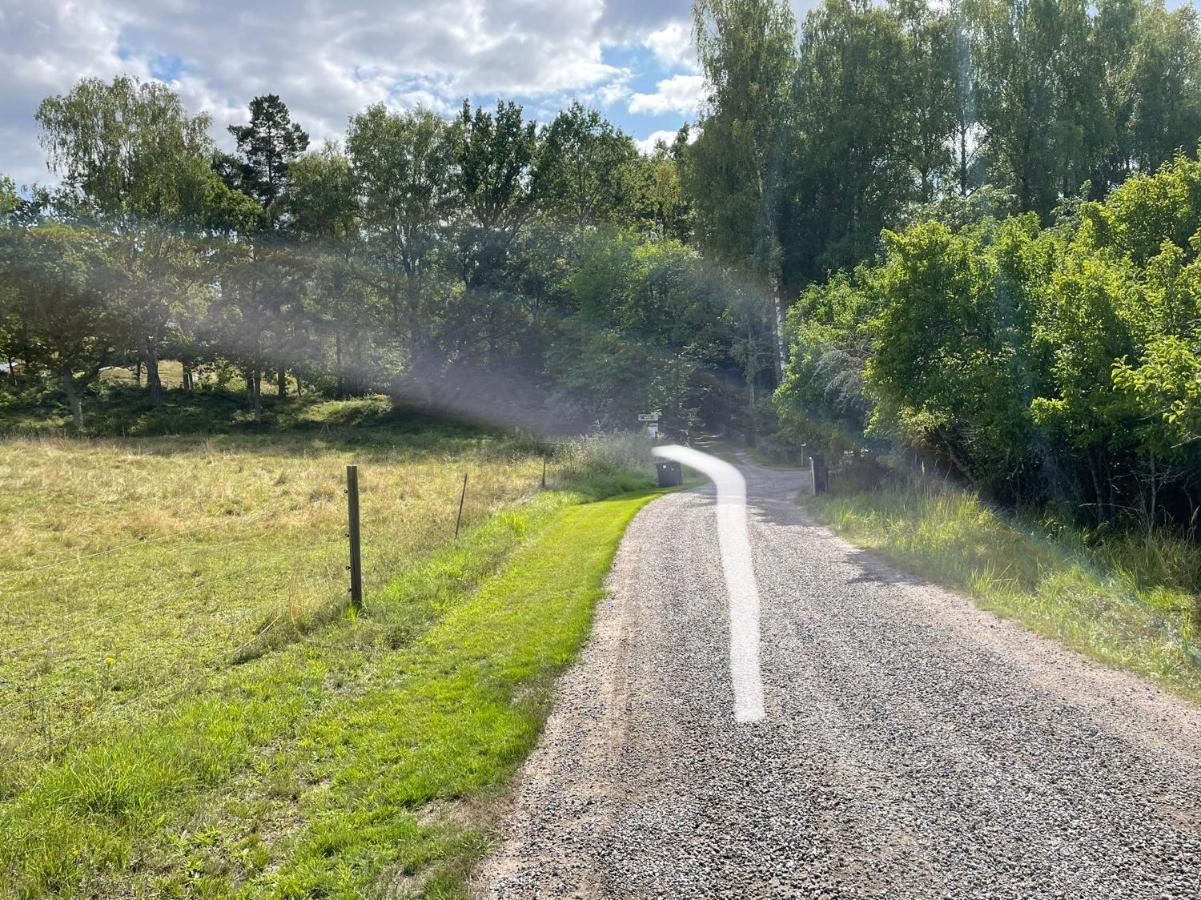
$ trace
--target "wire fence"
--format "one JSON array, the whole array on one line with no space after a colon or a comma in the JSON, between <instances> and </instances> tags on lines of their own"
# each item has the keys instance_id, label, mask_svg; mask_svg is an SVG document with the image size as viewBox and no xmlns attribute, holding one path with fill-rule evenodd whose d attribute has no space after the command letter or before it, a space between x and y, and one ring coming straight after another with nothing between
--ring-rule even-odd
<instances>
[{"instance_id":1,"label":"wire fence","mask_svg":"<svg viewBox=\"0 0 1201 900\"><path fill-rule=\"evenodd\" d=\"M344 526L316 544L308 535L299 547L272 546L260 559L253 556L271 536L272 510L159 535L16 570L0 571L0 593L8 594L6 630L37 634L0 649L0 760L35 762L72 746L84 733L97 734L107 726L132 725L136 714L162 711L185 694L202 692L214 677L267 640L294 613L289 592L300 582L329 609L350 603L350 574L354 567L367 576L369 590L396 573L397 556L386 549L387 535L363 531L366 546L379 548L364 571L349 538L357 530L355 484L348 478L347 517ZM73 584L93 577L93 564L102 559L128 557L132 576L148 582L151 568L136 555L146 547L167 548L176 560L201 550L213 570L183 575L185 583L158 596L145 590L145 584L127 585L133 598L113 605L120 590L110 584L76 592ZM119 690L110 690L111 649L103 638L115 623L146 620L149 610L155 626L146 628L146 671ZM20 587L47 588L66 599L57 622L39 621L21 615ZM465 476L446 500L447 537L457 536L472 479ZM229 525L266 529L217 541L197 541ZM184 632L179 640L166 640L160 654L152 632L172 628ZM194 608L200 598L218 601L220 612ZM548 486L542 469L535 475L531 490ZM105 606L99 614L79 614Z\"/></svg>"},{"instance_id":2,"label":"wire fence","mask_svg":"<svg viewBox=\"0 0 1201 900\"><path fill-rule=\"evenodd\" d=\"M16 751L16 758L35 757L87 729L94 729L136 706L155 710L166 697L175 698L194 688L198 689L225 664L234 661L282 620L288 611L269 600L265 603L232 609L227 614L207 617L205 623L206 637L222 630L229 631L223 640L233 647L214 653L179 654L172 658L174 674L164 676L152 690L135 689L119 700L105 703L103 684L74 683L69 686L92 689L90 693L47 694L35 678L25 682L30 696L0 707L0 723L15 724L14 717L25 709L44 713L40 728L44 736L41 741ZM156 599L159 606L201 590L242 582L249 576L279 565L279 556L259 564L213 575L197 581L187 587ZM108 615L87 620L68 630L56 632L23 647L41 649L58 642L94 632L98 625L131 615L135 610L122 608ZM105 672L108 649L93 645L54 658L53 663L58 671L80 663L93 672ZM67 728L50 728L45 720L48 713L57 712L60 720L63 712L82 705L89 711ZM267 623L251 631L250 636L238 643L233 643L252 623ZM337 544L328 543L316 549L322 551L333 549Z\"/></svg>"}]
</instances>

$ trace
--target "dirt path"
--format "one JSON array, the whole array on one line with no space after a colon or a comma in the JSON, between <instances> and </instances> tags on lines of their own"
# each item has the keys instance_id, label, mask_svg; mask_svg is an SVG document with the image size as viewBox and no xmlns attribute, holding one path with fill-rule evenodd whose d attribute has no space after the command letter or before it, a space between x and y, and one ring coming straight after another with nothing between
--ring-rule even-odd
<instances>
[{"instance_id":1,"label":"dirt path","mask_svg":"<svg viewBox=\"0 0 1201 900\"><path fill-rule=\"evenodd\" d=\"M813 524L791 499L802 482L799 475L745 465L751 545L760 588L765 721L734 725L725 598L711 488L668 495L642 510L623 540L591 641L580 662L562 681L560 698L541 743L525 767L513 816L494 855L482 866L477 890L489 897L812 897L816 896L959 897L1201 897L1201 711L1134 678L1099 666L945 592L907 578Z\"/></svg>"}]
</instances>

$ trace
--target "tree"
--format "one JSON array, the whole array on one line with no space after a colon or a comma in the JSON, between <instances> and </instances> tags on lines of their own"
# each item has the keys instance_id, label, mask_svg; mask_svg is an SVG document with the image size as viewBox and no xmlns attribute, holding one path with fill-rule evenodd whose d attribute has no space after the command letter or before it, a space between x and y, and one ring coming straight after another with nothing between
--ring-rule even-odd
<instances>
[{"instance_id":1,"label":"tree","mask_svg":"<svg viewBox=\"0 0 1201 900\"><path fill-rule=\"evenodd\" d=\"M778 213L785 161L781 150L788 109L786 92L796 65L794 17L788 5L778 0L697 0L693 8L694 34L709 95L699 123L701 134L691 149L690 190L697 216L698 239L705 251L718 261L744 267L761 277L775 305L774 341L778 371L783 362L783 344L779 333L783 314L779 290L781 259Z\"/></svg>"},{"instance_id":2,"label":"tree","mask_svg":"<svg viewBox=\"0 0 1201 900\"><path fill-rule=\"evenodd\" d=\"M361 219L365 250L371 262L368 271L385 301L390 333L405 343L410 374L421 381L431 364L431 336L439 311L432 305L430 291L435 272L435 256L446 235L453 210L454 145L447 122L427 110L399 113L390 112L382 105L374 105L352 119L347 140L348 158L362 196Z\"/></svg>"},{"instance_id":3,"label":"tree","mask_svg":"<svg viewBox=\"0 0 1201 900\"><path fill-rule=\"evenodd\" d=\"M687 151L687 126L684 126L684 138L673 149L661 141L649 155L636 157L630 168L626 189L630 191L628 219L632 225L660 239L671 239L686 243L692 238L692 207L690 198L684 187L683 165Z\"/></svg>"},{"instance_id":4,"label":"tree","mask_svg":"<svg viewBox=\"0 0 1201 900\"><path fill-rule=\"evenodd\" d=\"M318 331L309 353L309 368L314 371L323 371L321 342L333 337L334 351L333 368L338 398L344 395L347 368L342 357L346 331L356 332L366 327L369 305L364 295L367 289L355 263L360 249L359 215L360 211L359 183L348 159L336 144L328 141L321 149L298 157L290 166L287 191L281 201L288 224L290 237L298 243L294 257L307 266L309 308L307 317Z\"/></svg>"},{"instance_id":5,"label":"tree","mask_svg":"<svg viewBox=\"0 0 1201 900\"><path fill-rule=\"evenodd\" d=\"M474 112L466 101L452 131L455 147L456 189L464 217L460 239L463 252L464 280L469 288L488 285L499 275L507 252L520 230L535 213L537 204L545 195L546 181L539 167L540 144L535 123L524 121L521 106L501 101L494 115L478 107Z\"/></svg>"},{"instance_id":6,"label":"tree","mask_svg":"<svg viewBox=\"0 0 1201 900\"><path fill-rule=\"evenodd\" d=\"M1058 0L979 0L969 6L973 29L972 55L976 68L975 92L985 151L993 174L1015 194L1021 210L1033 210L1046 219L1054 208L1058 195L1057 173L1061 170L1055 155L1057 104L1057 67L1062 62L1061 9Z\"/></svg>"},{"instance_id":7,"label":"tree","mask_svg":"<svg viewBox=\"0 0 1201 900\"><path fill-rule=\"evenodd\" d=\"M287 182L289 164L308 148L310 138L298 123L293 122L288 108L277 94L254 97L249 104L250 122L245 125L230 125L227 130L234 138L241 158L237 163L237 180L233 185L258 201L265 211L268 223L276 218L274 207Z\"/></svg>"},{"instance_id":8,"label":"tree","mask_svg":"<svg viewBox=\"0 0 1201 900\"><path fill-rule=\"evenodd\" d=\"M1130 150L1133 162L1140 171L1149 172L1181 151L1194 151L1201 131L1201 39L1196 11L1187 5L1168 13L1158 2L1146 6L1139 18L1128 78L1132 95Z\"/></svg>"},{"instance_id":9,"label":"tree","mask_svg":"<svg viewBox=\"0 0 1201 900\"><path fill-rule=\"evenodd\" d=\"M1098 129L1096 154L1088 178L1092 187L1091 199L1099 199L1129 175L1133 161L1131 125L1134 108L1134 95L1131 74L1133 48L1139 34L1142 11L1146 6L1145 0L1101 0L1096 7L1089 43L1089 52L1095 56L1099 79L1099 102L1103 108Z\"/></svg>"},{"instance_id":10,"label":"tree","mask_svg":"<svg viewBox=\"0 0 1201 900\"><path fill-rule=\"evenodd\" d=\"M792 144L788 210L786 272L794 290L839 268L850 267L878 252L880 229L896 223L915 191L911 164L920 141L915 141L902 99L910 89L903 69L905 41L898 18L886 9L852 4L846 0L832 0L808 16L802 29L800 60L791 90L795 129Z\"/></svg>"},{"instance_id":11,"label":"tree","mask_svg":"<svg viewBox=\"0 0 1201 900\"><path fill-rule=\"evenodd\" d=\"M17 192L15 184L9 177L0 174L0 220L4 219L13 213L18 207L20 203L20 198Z\"/></svg>"},{"instance_id":12,"label":"tree","mask_svg":"<svg viewBox=\"0 0 1201 900\"><path fill-rule=\"evenodd\" d=\"M953 155L954 183L960 197L965 199L974 185L978 158L976 132L978 128L970 42L963 2L956 2L951 7L949 15L951 31L948 63L951 67L951 142Z\"/></svg>"},{"instance_id":13,"label":"tree","mask_svg":"<svg viewBox=\"0 0 1201 900\"><path fill-rule=\"evenodd\" d=\"M272 331L272 352L277 362L277 389L280 397L287 393L287 361L297 355L296 336L302 325L296 320L300 312L299 293L289 282L293 273L285 252L280 253L279 216L278 202L287 185L290 164L308 148L309 136L291 117L290 111L278 95L270 94L253 98L249 104L250 122L245 125L230 125L227 130L235 138L238 156L234 157L217 156L214 169L226 179L226 183L256 200L263 211L261 222L266 228L252 237L254 268L270 286L249 284L248 289L256 295L262 314L256 317L264 331ZM256 368L251 375L253 393L259 391L260 373ZM255 409L261 405L256 395Z\"/></svg>"},{"instance_id":14,"label":"tree","mask_svg":"<svg viewBox=\"0 0 1201 900\"><path fill-rule=\"evenodd\" d=\"M48 371L68 402L74 428L83 429L83 391L97 379L102 367L114 361L125 344L128 326L122 311L107 299L102 278L104 249L102 237L92 230L47 220L28 228L8 225L0 229L0 333L0 337L10 352L17 351L26 369Z\"/></svg>"},{"instance_id":15,"label":"tree","mask_svg":"<svg viewBox=\"0 0 1201 900\"><path fill-rule=\"evenodd\" d=\"M222 205L227 191L209 167L213 152L206 116L188 117L177 95L164 86L121 76L108 83L95 79L82 80L66 95L46 98L36 113L51 168L105 230L111 269L110 289L125 304L135 331L135 344L146 367L148 387L155 405L162 403L162 386L157 367L162 352L174 336L177 306L200 286L197 276L198 259L187 236L205 225L212 207Z\"/></svg>"},{"instance_id":16,"label":"tree","mask_svg":"<svg viewBox=\"0 0 1201 900\"><path fill-rule=\"evenodd\" d=\"M627 217L631 198L631 183L637 152L631 139L594 110L586 109L576 101L568 109L559 113L547 128L542 138L542 165L547 202L578 228L605 222L615 222Z\"/></svg>"},{"instance_id":17,"label":"tree","mask_svg":"<svg viewBox=\"0 0 1201 900\"><path fill-rule=\"evenodd\" d=\"M444 330L448 338L447 352L456 358L465 380L472 369L478 379L489 366L498 372L509 358L518 334L529 326L529 312L522 304L523 298L511 291L505 277L511 253L548 197L541 142L535 122L525 120L520 105L499 101L494 114L466 103L453 125L455 192L459 207L456 225L458 244L456 258L465 290L462 300L451 309Z\"/></svg>"},{"instance_id":18,"label":"tree","mask_svg":"<svg viewBox=\"0 0 1201 900\"><path fill-rule=\"evenodd\" d=\"M933 201L936 188L950 168L952 142L959 111L957 91L962 89L958 79L959 51L956 20L947 13L933 8L924 0L894 0L893 14L898 20L902 37L901 73L904 141L901 148L917 183L917 200L922 203Z\"/></svg>"}]
</instances>

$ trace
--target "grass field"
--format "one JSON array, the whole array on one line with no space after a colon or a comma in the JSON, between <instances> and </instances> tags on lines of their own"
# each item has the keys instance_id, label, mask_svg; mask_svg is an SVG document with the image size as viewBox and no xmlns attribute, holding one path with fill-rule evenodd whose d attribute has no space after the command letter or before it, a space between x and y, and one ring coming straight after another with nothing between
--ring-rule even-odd
<instances>
[{"instance_id":1,"label":"grass field","mask_svg":"<svg viewBox=\"0 0 1201 900\"><path fill-rule=\"evenodd\" d=\"M805 498L805 504L818 519L855 544L869 548L908 571L957 590L983 606L1102 661L1133 671L1188 697L1201 701L1201 554L1186 542L1163 535L1131 534L1088 547L1070 528L1052 533L1040 525L1000 513L962 489L928 482L851 495Z\"/></svg>"},{"instance_id":2,"label":"grass field","mask_svg":"<svg viewBox=\"0 0 1201 900\"><path fill-rule=\"evenodd\" d=\"M549 681L582 640L616 541L647 492L614 501L597 499L650 481L628 473L629 448L562 447L549 463L550 490L540 490L543 456L529 443L467 429L341 424L347 415L374 422L370 400L291 410L321 426L222 435L79 440L47 436L0 439L0 514L7 536L0 553L0 895L348 896L462 893L464 875L483 848L489 819L475 812L530 748L546 710ZM344 466L360 465L367 611L357 616L346 610ZM463 473L469 474L463 536L452 540Z\"/></svg>"}]
</instances>

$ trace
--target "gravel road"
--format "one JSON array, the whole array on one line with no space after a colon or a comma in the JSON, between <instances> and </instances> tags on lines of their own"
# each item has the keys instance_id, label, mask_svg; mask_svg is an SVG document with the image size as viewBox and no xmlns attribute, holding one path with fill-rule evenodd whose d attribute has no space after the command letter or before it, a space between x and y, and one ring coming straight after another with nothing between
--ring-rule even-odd
<instances>
[{"instance_id":1,"label":"gravel road","mask_svg":"<svg viewBox=\"0 0 1201 900\"><path fill-rule=\"evenodd\" d=\"M524 768L509 822L476 879L478 894L489 897L1201 897L1201 710L1131 676L1107 669L981 610L953 594L908 578L815 525L793 500L804 476L744 464L751 545L760 588L765 721L734 725L725 596L711 487L671 494L647 506L633 522L620 548L589 646L559 684L560 698L540 744Z\"/></svg>"}]
</instances>

